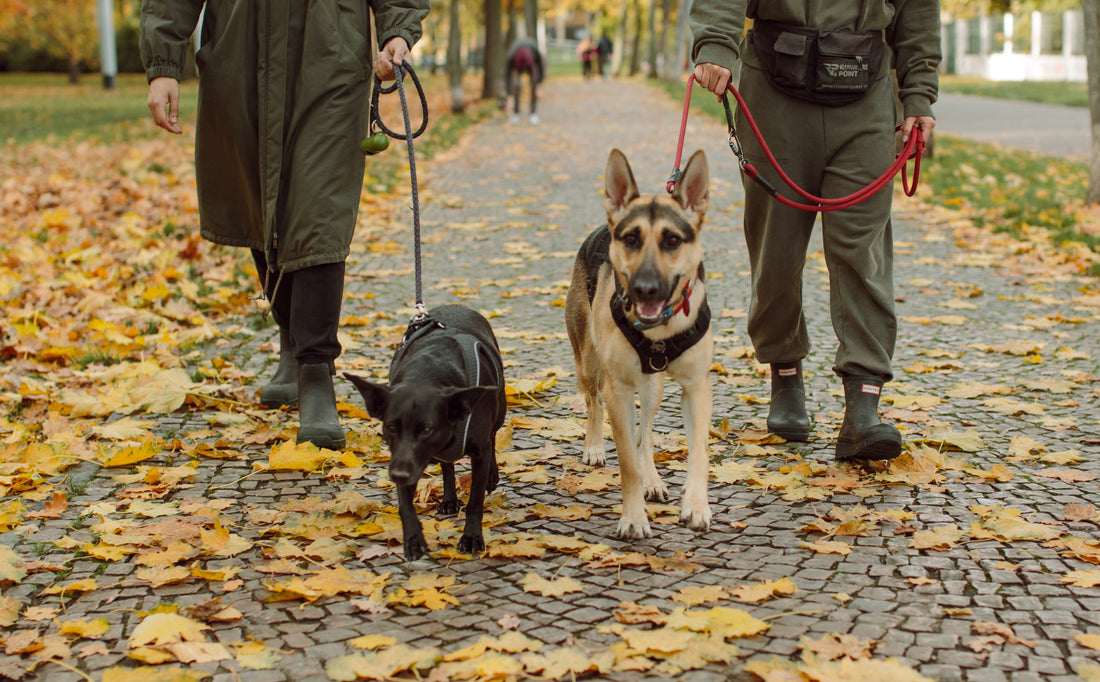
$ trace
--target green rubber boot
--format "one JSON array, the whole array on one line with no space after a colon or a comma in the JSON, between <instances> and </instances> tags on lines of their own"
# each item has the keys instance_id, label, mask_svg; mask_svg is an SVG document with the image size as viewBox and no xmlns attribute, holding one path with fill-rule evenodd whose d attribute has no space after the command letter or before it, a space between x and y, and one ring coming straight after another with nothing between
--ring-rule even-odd
<instances>
[{"instance_id":1,"label":"green rubber boot","mask_svg":"<svg viewBox=\"0 0 1100 682\"><path fill-rule=\"evenodd\" d=\"M300 426L297 435L297 443L310 442L322 449L339 450L344 448L346 444L345 432L340 425L331 370L327 362L318 364L303 364L299 370L298 386Z\"/></svg>"},{"instance_id":2,"label":"green rubber boot","mask_svg":"<svg viewBox=\"0 0 1100 682\"><path fill-rule=\"evenodd\" d=\"M805 404L806 398L800 361L793 363L771 363L771 397L767 425L769 432L779 435L788 441L799 442L806 442L809 437L811 422Z\"/></svg>"},{"instance_id":3,"label":"green rubber boot","mask_svg":"<svg viewBox=\"0 0 1100 682\"><path fill-rule=\"evenodd\" d=\"M875 376L848 376L843 379L845 398L845 414L836 445L836 458L841 461L860 460L888 460L897 457L901 453L902 441L900 433L893 425L879 422L878 406L883 380Z\"/></svg>"},{"instance_id":4,"label":"green rubber boot","mask_svg":"<svg viewBox=\"0 0 1100 682\"><path fill-rule=\"evenodd\" d=\"M299 368L298 363L294 356L292 343L289 331L284 328L280 327L280 339L279 362L274 374L269 383L262 387L259 396L259 403L263 406L269 408L278 408L286 405L295 406L298 401L298 378Z\"/></svg>"}]
</instances>

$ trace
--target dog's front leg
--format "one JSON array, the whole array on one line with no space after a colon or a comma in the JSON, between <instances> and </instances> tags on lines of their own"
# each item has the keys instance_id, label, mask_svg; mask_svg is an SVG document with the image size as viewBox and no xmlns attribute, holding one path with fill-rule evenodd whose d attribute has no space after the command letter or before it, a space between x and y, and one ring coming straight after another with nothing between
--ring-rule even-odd
<instances>
[{"instance_id":1,"label":"dog's front leg","mask_svg":"<svg viewBox=\"0 0 1100 682\"><path fill-rule=\"evenodd\" d=\"M482 444L476 452L471 453L471 482L469 498L466 509L466 517L463 533L457 547L460 552L476 556L485 550L485 545L482 527L484 508L485 493L489 480L494 458L494 446L491 442L487 445Z\"/></svg>"},{"instance_id":2,"label":"dog's front leg","mask_svg":"<svg viewBox=\"0 0 1100 682\"><path fill-rule=\"evenodd\" d=\"M680 522L692 529L701 531L709 529L712 517L707 492L709 469L708 439L712 412L712 389L709 376L705 375L696 380L684 383L681 404L688 445L688 456L686 478L681 505Z\"/></svg>"},{"instance_id":3,"label":"dog's front leg","mask_svg":"<svg viewBox=\"0 0 1100 682\"><path fill-rule=\"evenodd\" d=\"M645 499L649 501L666 502L669 498L667 486L661 478L655 466L653 428L655 418L663 392L665 378L663 373L655 373L644 379L639 391L640 403L640 420L637 433L637 458L641 471L642 482Z\"/></svg>"},{"instance_id":4,"label":"dog's front leg","mask_svg":"<svg viewBox=\"0 0 1100 682\"><path fill-rule=\"evenodd\" d=\"M444 516L454 516L458 514L460 507L456 491L455 472L453 463L447 462L441 462L440 465L443 484L443 495L442 500L436 509L437 515Z\"/></svg>"},{"instance_id":5,"label":"dog's front leg","mask_svg":"<svg viewBox=\"0 0 1100 682\"><path fill-rule=\"evenodd\" d=\"M424 538L421 524L417 515L414 502L416 483L410 485L398 487L399 515L402 523L405 560L414 561L425 555L428 551L428 547Z\"/></svg>"},{"instance_id":6,"label":"dog's front leg","mask_svg":"<svg viewBox=\"0 0 1100 682\"><path fill-rule=\"evenodd\" d=\"M635 433L634 392L633 388L612 379L605 383L604 392L607 404L607 410L618 455L623 503L622 515L617 530L617 536L623 540L643 539L651 536L643 490L643 483L634 439Z\"/></svg>"}]
</instances>

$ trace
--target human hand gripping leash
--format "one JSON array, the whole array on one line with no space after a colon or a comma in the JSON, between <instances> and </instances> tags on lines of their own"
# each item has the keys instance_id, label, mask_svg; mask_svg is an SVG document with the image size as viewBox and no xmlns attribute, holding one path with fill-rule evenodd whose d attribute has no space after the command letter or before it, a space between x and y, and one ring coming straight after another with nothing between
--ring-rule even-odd
<instances>
[{"instance_id":1,"label":"human hand gripping leash","mask_svg":"<svg viewBox=\"0 0 1100 682\"><path fill-rule=\"evenodd\" d=\"M795 192L809 203L802 203L781 195L777 189L761 175L745 156L734 125L733 114L726 93L722 97L729 134L728 144L737 158L742 172L761 186L780 203L796 209L815 212L833 211L851 207L868 198L890 183L897 174L901 171L903 188L907 196L914 196L919 181L920 161L925 144L921 130L914 128L907 142L890 167L879 177L863 188L845 197L833 198L817 197L798 186L783 170L773 155L741 95L731 82L728 86L728 91L733 94L764 154L781 179ZM671 194L679 181L681 160L692 89L695 78L694 73L688 79L673 170L665 189ZM914 159L913 179L910 187L907 171L907 161Z\"/></svg>"}]
</instances>

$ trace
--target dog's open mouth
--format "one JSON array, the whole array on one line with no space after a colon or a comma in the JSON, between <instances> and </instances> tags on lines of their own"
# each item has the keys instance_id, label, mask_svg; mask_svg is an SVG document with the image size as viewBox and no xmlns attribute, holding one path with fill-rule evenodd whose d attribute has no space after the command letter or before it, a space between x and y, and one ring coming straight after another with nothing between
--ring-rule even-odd
<instances>
[{"instance_id":1,"label":"dog's open mouth","mask_svg":"<svg viewBox=\"0 0 1100 682\"><path fill-rule=\"evenodd\" d=\"M641 323L648 324L658 322L661 320L665 307L664 301L652 302L645 302L637 301L634 310L636 316Z\"/></svg>"}]
</instances>

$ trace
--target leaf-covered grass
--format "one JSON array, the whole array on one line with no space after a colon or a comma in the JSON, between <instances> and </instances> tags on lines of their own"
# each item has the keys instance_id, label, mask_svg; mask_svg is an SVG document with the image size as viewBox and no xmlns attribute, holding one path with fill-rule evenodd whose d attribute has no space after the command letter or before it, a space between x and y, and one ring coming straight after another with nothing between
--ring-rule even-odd
<instances>
[{"instance_id":1,"label":"leaf-covered grass","mask_svg":"<svg viewBox=\"0 0 1100 682\"><path fill-rule=\"evenodd\" d=\"M936 139L934 156L923 161L919 197L922 201L964 211L976 224L1015 233L1029 227L1041 227L1049 230L1055 242L1081 241L1100 251L1100 239L1079 229L1079 208L1083 203L1089 172L1086 164L1025 152L1011 151L985 144L940 134Z\"/></svg>"},{"instance_id":2,"label":"leaf-covered grass","mask_svg":"<svg viewBox=\"0 0 1100 682\"><path fill-rule=\"evenodd\" d=\"M950 75L940 75L940 90L945 93L975 95L1000 99L1020 100L1079 107L1087 107L1089 102L1087 83L1065 82L1038 82L1034 81L1002 82L973 77Z\"/></svg>"}]
</instances>

